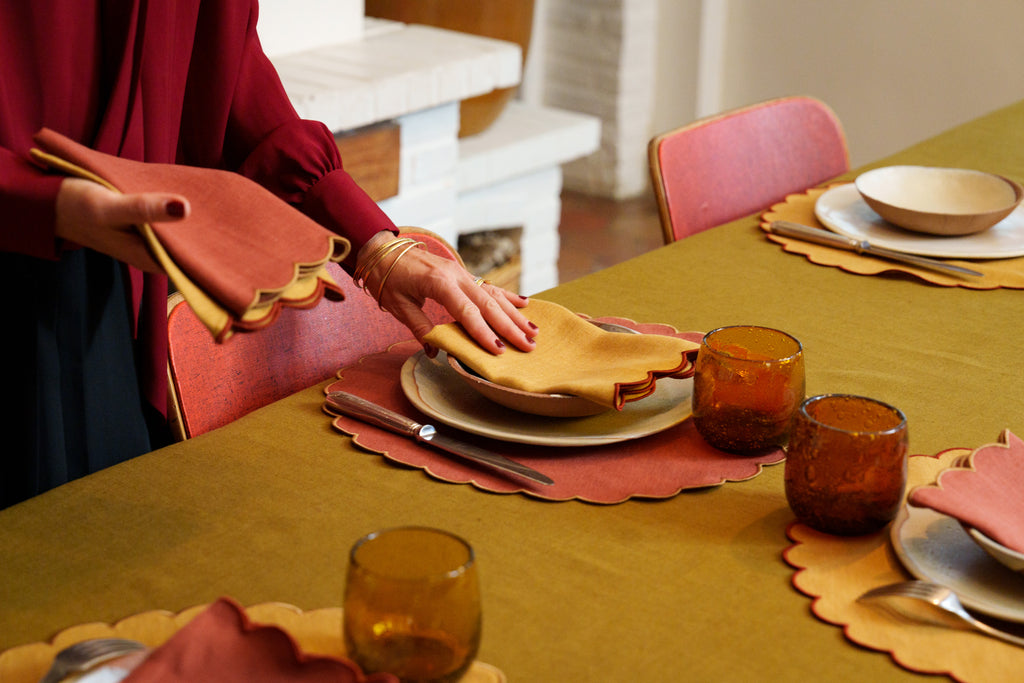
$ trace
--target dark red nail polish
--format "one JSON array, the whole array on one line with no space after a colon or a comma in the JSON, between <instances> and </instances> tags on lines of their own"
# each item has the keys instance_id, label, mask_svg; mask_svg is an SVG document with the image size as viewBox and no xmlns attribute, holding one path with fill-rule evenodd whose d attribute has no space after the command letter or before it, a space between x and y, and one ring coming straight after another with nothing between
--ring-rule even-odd
<instances>
[{"instance_id":1,"label":"dark red nail polish","mask_svg":"<svg viewBox=\"0 0 1024 683\"><path fill-rule=\"evenodd\" d=\"M505 344L499 339L495 339L495 345L499 348L505 348Z\"/></svg>"},{"instance_id":2,"label":"dark red nail polish","mask_svg":"<svg viewBox=\"0 0 1024 683\"><path fill-rule=\"evenodd\" d=\"M520 300L525 302L529 300L530 299L526 296L522 295L518 295Z\"/></svg>"},{"instance_id":3,"label":"dark red nail polish","mask_svg":"<svg viewBox=\"0 0 1024 683\"><path fill-rule=\"evenodd\" d=\"M528 324L530 328L534 330L538 330L538 327L532 321L528 321Z\"/></svg>"},{"instance_id":4,"label":"dark red nail polish","mask_svg":"<svg viewBox=\"0 0 1024 683\"><path fill-rule=\"evenodd\" d=\"M165 209L168 216L176 218L184 217L185 213L185 203L179 200L172 200L167 202Z\"/></svg>"}]
</instances>

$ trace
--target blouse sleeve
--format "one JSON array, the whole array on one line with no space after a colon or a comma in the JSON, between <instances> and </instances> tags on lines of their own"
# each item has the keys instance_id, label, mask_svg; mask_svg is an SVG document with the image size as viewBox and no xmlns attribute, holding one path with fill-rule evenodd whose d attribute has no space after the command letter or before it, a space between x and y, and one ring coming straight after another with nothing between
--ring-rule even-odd
<instances>
[{"instance_id":1,"label":"blouse sleeve","mask_svg":"<svg viewBox=\"0 0 1024 683\"><path fill-rule=\"evenodd\" d=\"M8 149L0 147L0 214L3 218L0 222L0 251L17 252L44 259L55 259L58 255L58 241L55 235L55 208L56 198L62 179L57 176L47 175L23 158Z\"/></svg>"},{"instance_id":2,"label":"blouse sleeve","mask_svg":"<svg viewBox=\"0 0 1024 683\"><path fill-rule=\"evenodd\" d=\"M344 169L333 135L324 124L299 118L285 91L277 72L263 51L256 34L254 13L247 28L239 73L230 108L224 154L230 159L232 149L242 151L236 156L239 172L264 186L330 230L349 238L353 248L343 265L351 272L359 249L374 235L383 230L397 232L394 224Z\"/></svg>"}]
</instances>

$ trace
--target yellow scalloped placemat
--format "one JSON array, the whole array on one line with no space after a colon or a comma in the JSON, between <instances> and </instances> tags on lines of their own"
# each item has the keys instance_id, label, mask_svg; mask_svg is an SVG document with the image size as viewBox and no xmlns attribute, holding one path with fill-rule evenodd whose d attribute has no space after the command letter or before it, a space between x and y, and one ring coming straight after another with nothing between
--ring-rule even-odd
<instances>
[{"instance_id":1,"label":"yellow scalloped placemat","mask_svg":"<svg viewBox=\"0 0 1024 683\"><path fill-rule=\"evenodd\" d=\"M151 647L159 647L207 606L199 605L176 614L168 611L151 611L128 617L113 624L98 622L76 625L62 631L49 642L41 642L14 647L0 654L0 680L4 683L37 683L49 667L58 650L85 639L116 636L138 640ZM338 607L305 611L284 603L265 603L245 608L249 618L258 623L278 626L290 634L306 653L339 657L346 657L341 631L342 609ZM499 669L479 661L473 664L460 683L505 683L506 677Z\"/></svg>"},{"instance_id":2,"label":"yellow scalloped placemat","mask_svg":"<svg viewBox=\"0 0 1024 683\"><path fill-rule=\"evenodd\" d=\"M784 220L820 228L825 228L815 216L815 202L828 188L813 188L804 193L791 195L762 214L761 228L765 231L768 239L781 245L786 252L803 255L812 263L839 268L848 272L863 275L874 275L882 273L901 272L936 285L986 290L1002 288L1024 289L1024 257L1007 259L968 261L951 259L946 262L976 270L984 274L984 278L961 278L909 265L768 233L767 228L772 221Z\"/></svg>"},{"instance_id":3,"label":"yellow scalloped placemat","mask_svg":"<svg viewBox=\"0 0 1024 683\"><path fill-rule=\"evenodd\" d=\"M813 599L812 610L820 620L842 627L848 639L862 646L889 653L895 662L906 669L922 673L943 674L964 682L1020 681L1024 676L1024 649L972 632L899 620L876 608L856 602L856 598L869 589L912 578L902 566L889 542L889 529L861 537L839 537L818 532L802 524L794 523L786 532L795 543L784 552L785 560L797 570L792 579L793 586ZM914 456L910 458L907 490L934 481L938 473L972 450L952 449L935 456Z\"/></svg>"}]
</instances>

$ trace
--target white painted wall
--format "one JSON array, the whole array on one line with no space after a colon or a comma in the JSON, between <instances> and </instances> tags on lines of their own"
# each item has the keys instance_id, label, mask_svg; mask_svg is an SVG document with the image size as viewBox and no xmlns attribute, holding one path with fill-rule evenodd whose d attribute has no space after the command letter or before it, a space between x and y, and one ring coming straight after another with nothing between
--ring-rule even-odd
<instances>
[{"instance_id":1,"label":"white painted wall","mask_svg":"<svg viewBox=\"0 0 1024 683\"><path fill-rule=\"evenodd\" d=\"M659 0L657 84L651 134L683 124L706 112L698 110L698 100L715 112L786 94L810 94L826 101L844 122L854 166L875 160L991 110L1024 98L1024 1L1015 0ZM720 57L720 64L699 64L701 17L720 15L720 32L702 52ZM717 84L700 81L699 74L721 73Z\"/></svg>"}]
</instances>

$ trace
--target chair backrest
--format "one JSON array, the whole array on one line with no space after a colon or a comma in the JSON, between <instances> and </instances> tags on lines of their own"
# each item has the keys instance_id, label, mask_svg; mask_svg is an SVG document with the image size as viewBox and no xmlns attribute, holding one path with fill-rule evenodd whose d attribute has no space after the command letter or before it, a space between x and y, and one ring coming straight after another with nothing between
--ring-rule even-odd
<instances>
[{"instance_id":1,"label":"chair backrest","mask_svg":"<svg viewBox=\"0 0 1024 683\"><path fill-rule=\"evenodd\" d=\"M649 165L666 244L759 211L795 192L801 192L849 170L849 155L845 136L840 121L829 107L817 99L800 95L770 100L702 119L654 137L648 147Z\"/></svg>"},{"instance_id":2,"label":"chair backrest","mask_svg":"<svg viewBox=\"0 0 1024 683\"><path fill-rule=\"evenodd\" d=\"M179 294L171 295L168 304L168 332L169 418L172 430L179 439L190 438L224 425L260 407L334 376L339 368L357 361L362 356L384 350L396 342L413 338L411 332L391 315L379 309L375 300L356 287L351 278L337 264L329 263L331 274L344 290L345 300L340 302L322 301L312 309L283 308L276 322L258 331L235 334L224 343L218 345ZM415 235L431 252L458 260L456 252L441 237L421 232ZM425 311L436 322L452 320L446 311L433 301L428 301Z\"/></svg>"}]
</instances>

